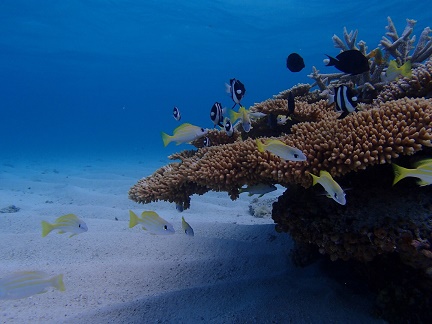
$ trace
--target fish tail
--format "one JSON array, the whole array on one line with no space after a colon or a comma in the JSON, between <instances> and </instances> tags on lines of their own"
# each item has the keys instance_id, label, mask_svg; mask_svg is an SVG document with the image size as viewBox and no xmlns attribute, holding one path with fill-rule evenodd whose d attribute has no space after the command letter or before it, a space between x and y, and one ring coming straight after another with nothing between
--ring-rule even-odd
<instances>
[{"instance_id":1,"label":"fish tail","mask_svg":"<svg viewBox=\"0 0 432 324\"><path fill-rule=\"evenodd\" d=\"M231 91L231 85L230 85L227 83L225 83L225 91L228 93L232 92Z\"/></svg>"},{"instance_id":2,"label":"fish tail","mask_svg":"<svg viewBox=\"0 0 432 324\"><path fill-rule=\"evenodd\" d=\"M230 116L230 118L233 124L237 119L241 118L240 117L240 114L234 111L235 110L230 110L229 114Z\"/></svg>"},{"instance_id":3,"label":"fish tail","mask_svg":"<svg viewBox=\"0 0 432 324\"><path fill-rule=\"evenodd\" d=\"M400 67L401 73L404 77L410 77L412 76L412 72L411 68L412 68L411 62L412 61L408 60Z\"/></svg>"},{"instance_id":4,"label":"fish tail","mask_svg":"<svg viewBox=\"0 0 432 324\"><path fill-rule=\"evenodd\" d=\"M163 132L161 132L161 134L164 146L165 148L171 141L171 136Z\"/></svg>"},{"instance_id":5,"label":"fish tail","mask_svg":"<svg viewBox=\"0 0 432 324\"><path fill-rule=\"evenodd\" d=\"M134 212L130 210L129 212L130 214L129 228L131 228L137 225L138 223L139 218L138 217Z\"/></svg>"},{"instance_id":6,"label":"fish tail","mask_svg":"<svg viewBox=\"0 0 432 324\"><path fill-rule=\"evenodd\" d=\"M65 286L63 280L63 274L59 274L53 278L53 286L60 291L65 291Z\"/></svg>"},{"instance_id":7,"label":"fish tail","mask_svg":"<svg viewBox=\"0 0 432 324\"><path fill-rule=\"evenodd\" d=\"M41 222L42 226L42 237L44 237L48 235L54 228L55 227L51 224L45 221L43 221Z\"/></svg>"},{"instance_id":8,"label":"fish tail","mask_svg":"<svg viewBox=\"0 0 432 324\"><path fill-rule=\"evenodd\" d=\"M319 179L319 177L311 173L309 174L312 176L313 180L313 186L317 184Z\"/></svg>"},{"instance_id":9,"label":"fish tail","mask_svg":"<svg viewBox=\"0 0 432 324\"><path fill-rule=\"evenodd\" d=\"M325 65L328 66L333 66L339 62L338 60L328 55L325 55L329 58L329 62Z\"/></svg>"},{"instance_id":10,"label":"fish tail","mask_svg":"<svg viewBox=\"0 0 432 324\"><path fill-rule=\"evenodd\" d=\"M264 152L265 150L264 144L258 139L256 139L256 141L257 147L259 152Z\"/></svg>"},{"instance_id":11,"label":"fish tail","mask_svg":"<svg viewBox=\"0 0 432 324\"><path fill-rule=\"evenodd\" d=\"M407 176L407 173L408 169L402 167L393 163L392 162L392 166L394 171L395 178L394 176L393 186L394 185L401 180Z\"/></svg>"}]
</instances>

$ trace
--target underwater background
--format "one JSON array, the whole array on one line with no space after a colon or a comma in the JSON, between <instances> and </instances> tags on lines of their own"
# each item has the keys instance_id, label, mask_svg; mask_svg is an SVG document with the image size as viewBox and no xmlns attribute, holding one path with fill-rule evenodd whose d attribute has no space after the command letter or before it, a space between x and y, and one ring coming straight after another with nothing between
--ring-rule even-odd
<instances>
[{"instance_id":1,"label":"underwater background","mask_svg":"<svg viewBox=\"0 0 432 324\"><path fill-rule=\"evenodd\" d=\"M252 0L244 1L110 1L100 0L72 1L15 1L0 1L0 139L2 156L9 158L95 156L113 157L118 156L164 157L189 145L163 147L160 132L170 133L179 124L172 117L173 106L179 107L183 121L212 129L209 111L215 100L230 108L233 102L225 92L224 84L231 78L237 78L245 84L246 92L242 104L248 107L298 83L312 81L307 77L313 66L324 72L338 71L332 67L324 67L324 54L337 55L339 50L333 47L331 37L335 34L342 35L343 29L359 31L358 39L366 41L369 50L373 49L384 33L388 15L400 29L408 18L418 20L414 32L418 35L430 22L430 11L425 2L411 1L261 1ZM305 60L306 68L299 73L291 73L285 66L286 56L292 52L298 52Z\"/></svg>"}]
</instances>

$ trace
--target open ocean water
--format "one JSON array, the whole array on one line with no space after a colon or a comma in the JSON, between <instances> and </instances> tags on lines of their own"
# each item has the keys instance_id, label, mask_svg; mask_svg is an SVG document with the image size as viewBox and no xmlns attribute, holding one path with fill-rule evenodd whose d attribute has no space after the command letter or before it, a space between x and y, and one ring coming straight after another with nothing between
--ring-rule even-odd
<instances>
[{"instance_id":1,"label":"open ocean water","mask_svg":"<svg viewBox=\"0 0 432 324\"><path fill-rule=\"evenodd\" d=\"M230 108L233 102L225 92L224 83L235 77L245 84L246 94L241 103L248 107L298 83L312 81L307 76L315 65L320 71L333 72L335 68L323 66L324 54L337 55L339 50L334 48L331 38L334 34L342 36L343 28L359 31L358 40L366 40L369 50L374 49L386 31L387 15L392 18L401 34L408 18L418 20L414 33L419 36L424 27L432 24L429 5L421 1L291 1L287 0L207 1L114 1L102 0L70 1L45 1L12 0L0 2L0 156L12 158L63 156L117 156L164 157L189 145L163 147L160 132L171 133L178 124L172 117L173 106L178 106L182 115L182 121L210 128L209 111L215 100ZM290 52L297 52L305 58L306 68L299 73L290 73L285 66L285 59Z\"/></svg>"}]
</instances>

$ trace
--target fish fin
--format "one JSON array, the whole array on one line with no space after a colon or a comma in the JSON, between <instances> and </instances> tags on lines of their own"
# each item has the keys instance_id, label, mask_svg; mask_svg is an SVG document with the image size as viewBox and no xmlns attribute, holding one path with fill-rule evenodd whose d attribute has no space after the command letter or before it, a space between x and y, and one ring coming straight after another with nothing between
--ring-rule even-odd
<instances>
[{"instance_id":1,"label":"fish fin","mask_svg":"<svg viewBox=\"0 0 432 324\"><path fill-rule=\"evenodd\" d=\"M256 141L257 147L259 152L263 152L265 151L265 147L263 143L258 139L256 139Z\"/></svg>"},{"instance_id":2,"label":"fish fin","mask_svg":"<svg viewBox=\"0 0 432 324\"><path fill-rule=\"evenodd\" d=\"M129 228L131 228L137 225L138 223L139 218L138 217L134 212L130 210L129 213L130 215Z\"/></svg>"},{"instance_id":3,"label":"fish fin","mask_svg":"<svg viewBox=\"0 0 432 324\"><path fill-rule=\"evenodd\" d=\"M326 54L325 55L329 58L329 62L325 65L328 66L333 66L339 62L338 60Z\"/></svg>"},{"instance_id":4,"label":"fish fin","mask_svg":"<svg viewBox=\"0 0 432 324\"><path fill-rule=\"evenodd\" d=\"M163 132L161 132L161 134L164 146L165 148L171 141L171 136Z\"/></svg>"},{"instance_id":5,"label":"fish fin","mask_svg":"<svg viewBox=\"0 0 432 324\"><path fill-rule=\"evenodd\" d=\"M263 197L264 194L261 194L257 197L259 198Z\"/></svg>"},{"instance_id":6,"label":"fish fin","mask_svg":"<svg viewBox=\"0 0 432 324\"><path fill-rule=\"evenodd\" d=\"M225 90L227 93L231 93L231 85L230 85L227 83L225 83Z\"/></svg>"},{"instance_id":7,"label":"fish fin","mask_svg":"<svg viewBox=\"0 0 432 324\"><path fill-rule=\"evenodd\" d=\"M313 186L317 184L319 179L319 177L311 173L309 174L312 176L313 180Z\"/></svg>"},{"instance_id":8,"label":"fish fin","mask_svg":"<svg viewBox=\"0 0 432 324\"><path fill-rule=\"evenodd\" d=\"M400 71L403 76L406 77L411 77L412 75L412 67L411 62L412 61L408 60L400 67Z\"/></svg>"},{"instance_id":9,"label":"fish fin","mask_svg":"<svg viewBox=\"0 0 432 324\"><path fill-rule=\"evenodd\" d=\"M70 235L69 238L73 237L74 236L78 234L74 233Z\"/></svg>"},{"instance_id":10,"label":"fish fin","mask_svg":"<svg viewBox=\"0 0 432 324\"><path fill-rule=\"evenodd\" d=\"M393 186L394 185L402 179L406 177L406 171L407 173L408 169L402 167L393 163L392 162L392 166L394 171L395 178L394 176Z\"/></svg>"},{"instance_id":11,"label":"fish fin","mask_svg":"<svg viewBox=\"0 0 432 324\"><path fill-rule=\"evenodd\" d=\"M250 197L253 196L253 193L248 193L249 198Z\"/></svg>"},{"instance_id":12,"label":"fish fin","mask_svg":"<svg viewBox=\"0 0 432 324\"><path fill-rule=\"evenodd\" d=\"M57 234L64 234L66 232L62 230L60 230L60 232L59 230Z\"/></svg>"},{"instance_id":13,"label":"fish fin","mask_svg":"<svg viewBox=\"0 0 432 324\"><path fill-rule=\"evenodd\" d=\"M63 274L59 274L53 278L53 286L60 291L65 291L65 286L63 280Z\"/></svg>"},{"instance_id":14,"label":"fish fin","mask_svg":"<svg viewBox=\"0 0 432 324\"><path fill-rule=\"evenodd\" d=\"M41 222L42 226L42 237L44 237L48 235L54 228L55 227L51 224L45 221L43 221Z\"/></svg>"},{"instance_id":15,"label":"fish fin","mask_svg":"<svg viewBox=\"0 0 432 324\"><path fill-rule=\"evenodd\" d=\"M422 180L418 180L417 183L419 186L426 186L431 184L432 183Z\"/></svg>"}]
</instances>

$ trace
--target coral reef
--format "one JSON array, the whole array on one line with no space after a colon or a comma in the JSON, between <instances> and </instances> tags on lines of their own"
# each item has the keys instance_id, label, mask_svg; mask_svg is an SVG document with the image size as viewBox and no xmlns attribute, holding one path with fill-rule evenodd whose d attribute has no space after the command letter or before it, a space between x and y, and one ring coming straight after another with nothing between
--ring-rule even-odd
<instances>
[{"instance_id":1,"label":"coral reef","mask_svg":"<svg viewBox=\"0 0 432 324\"><path fill-rule=\"evenodd\" d=\"M298 264L304 265L315 259L318 252L334 261L338 260L367 263L388 259L397 254L398 263L421 274L424 281L432 288L432 188L420 187L408 179L392 187L393 172L390 164L394 162L408 166L416 159L432 156L432 66L432 44L429 27L424 29L415 47L414 20L407 20L407 25L400 37L392 21L388 18L387 34L382 39L380 45L384 54L384 61L377 60L368 54L365 42L357 42L358 31L347 32L344 28L343 40L335 35L332 42L341 50L358 49L369 58L370 71L354 76L342 73L322 74L314 66L310 75L314 84L299 84L249 108L250 113L264 113L265 117L252 119L252 129L247 133L237 126L232 137L217 129L208 131L211 147L203 147L203 138L191 143L198 149L172 154L170 160L179 160L161 168L151 175L138 181L129 191L129 198L141 204L161 200L173 202L185 208L190 208L190 197L194 194L203 194L209 191L226 191L232 200L239 198L239 188L245 185L266 184L279 184L289 189L273 204L272 215L277 231L290 233L299 248L291 254ZM359 103L355 112L342 119L328 103L327 98L334 88L342 84L357 87ZM327 170L342 187L349 188L346 206L340 206L322 194L321 187L312 187L312 174L318 175L321 170ZM303 162L286 161L271 153L258 151L256 141L275 137L288 145L300 149L308 158ZM386 70L390 56L400 64L410 60L413 64L412 76L390 81L381 81L381 74ZM285 124L278 124L274 121L278 115L288 115L288 95L294 95L295 109Z\"/></svg>"}]
</instances>

